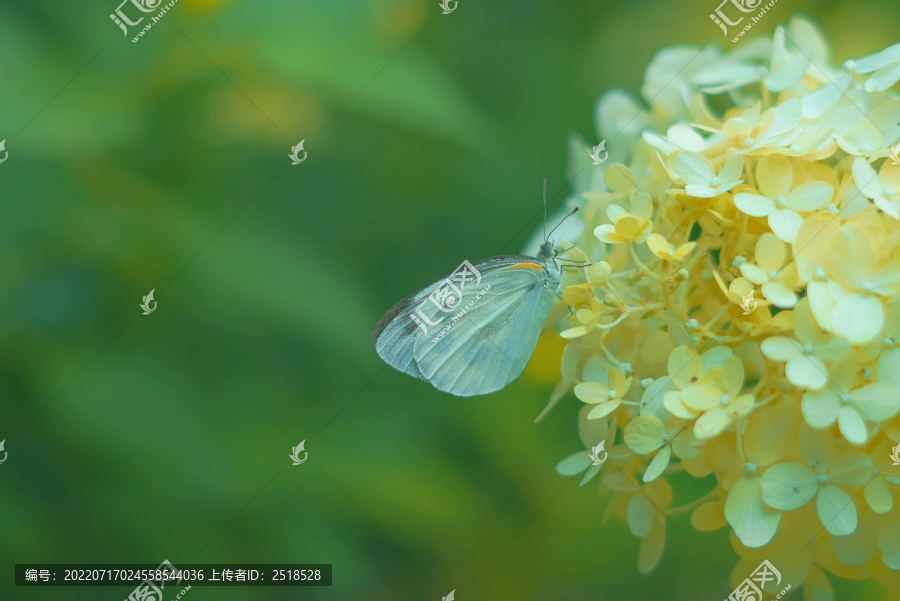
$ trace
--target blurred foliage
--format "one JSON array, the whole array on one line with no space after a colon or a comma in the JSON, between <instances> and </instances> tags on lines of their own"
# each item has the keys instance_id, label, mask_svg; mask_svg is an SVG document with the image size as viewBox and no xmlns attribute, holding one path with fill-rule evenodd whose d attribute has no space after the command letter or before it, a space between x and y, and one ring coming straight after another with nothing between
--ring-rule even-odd
<instances>
[{"instance_id":1,"label":"blurred foliage","mask_svg":"<svg viewBox=\"0 0 900 601\"><path fill-rule=\"evenodd\" d=\"M459 2L457 12L441 16L437 0L348 0L329 2L182 0L135 44L107 18L117 3L8 0L0 6L0 133L11 156L0 168L4 215L0 222L0 433L10 457L0 468L0 599L84 599L124 598L131 588L12 589L15 562L333 562L335 586L298 592L275 588L191 589L190 599L438 599L455 588L459 599L581 600L647 598L724 598L734 555L721 533L686 535L687 521L669 528L665 558L653 575L637 575L637 541L621 523L602 521L603 505L591 487L580 489L553 473L556 462L579 447L572 396L538 425L533 424L556 380L559 346L541 346L527 378L488 398L457 400L382 366L368 339L375 321L393 302L469 259L519 251L540 222L542 177L553 208L567 192L567 139L572 132L596 143L591 113L598 94L614 86L636 89L648 60L664 45L717 39L709 2ZM813 14L834 39L837 62L896 42L896 3L790 1L777 4L771 17L782 22L796 9ZM301 166L289 166L288 149L303 138L310 156ZM139 314L139 299L153 288L160 305L150 317ZM865 585L838 584L837 594L878 599ZM310 460L292 468L287 454L305 438ZM759 23L753 33L769 35L772 23Z\"/></svg>"}]
</instances>

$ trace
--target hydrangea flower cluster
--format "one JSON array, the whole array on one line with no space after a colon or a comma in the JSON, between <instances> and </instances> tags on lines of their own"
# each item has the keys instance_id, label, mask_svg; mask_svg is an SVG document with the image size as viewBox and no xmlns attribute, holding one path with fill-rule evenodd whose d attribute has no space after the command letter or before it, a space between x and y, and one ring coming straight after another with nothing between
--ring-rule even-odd
<instances>
[{"instance_id":1,"label":"hydrangea flower cluster","mask_svg":"<svg viewBox=\"0 0 900 601\"><path fill-rule=\"evenodd\" d=\"M900 591L900 466L893 465L892 448L900 443L900 157L900 97L890 89L900 78L900 43L836 68L821 33L806 19L796 16L769 39L755 39L725 53L716 46L670 48L658 53L646 70L642 102L621 91L608 91L597 103L598 138L606 138L611 159L599 167L587 163L591 147L583 141L572 141L573 165L587 176L576 178L579 211L561 256L587 265L565 270L562 375L553 403L570 389L583 404L578 425L584 449L558 463L559 474L582 476L582 485L600 473L601 491L611 497L607 514L619 516L640 539L639 570L651 571L662 558L668 517L687 512L696 531L727 529L740 559L731 576L735 585L767 558L793 586L803 585L805 599L832 599L827 573L849 579L871 578ZM673 508L673 482L690 501ZM609 453L598 462L597 448Z\"/></svg>"}]
</instances>

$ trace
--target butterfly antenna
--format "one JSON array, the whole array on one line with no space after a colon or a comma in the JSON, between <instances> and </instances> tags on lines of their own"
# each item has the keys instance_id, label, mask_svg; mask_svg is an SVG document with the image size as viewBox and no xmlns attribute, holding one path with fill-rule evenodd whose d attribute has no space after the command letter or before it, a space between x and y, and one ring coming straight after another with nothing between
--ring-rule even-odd
<instances>
[{"instance_id":1,"label":"butterfly antenna","mask_svg":"<svg viewBox=\"0 0 900 601\"><path fill-rule=\"evenodd\" d=\"M543 226L544 238L545 242L548 240L546 231L547 213L547 208L546 189L547 181L546 176L543 180L543 193L544 215L544 221Z\"/></svg>"},{"instance_id":2,"label":"butterfly antenna","mask_svg":"<svg viewBox=\"0 0 900 601\"><path fill-rule=\"evenodd\" d=\"M576 213L579 209L577 206L574 210L567 215L551 230L550 235L560 226L564 223L566 219L567 219Z\"/></svg>"}]
</instances>

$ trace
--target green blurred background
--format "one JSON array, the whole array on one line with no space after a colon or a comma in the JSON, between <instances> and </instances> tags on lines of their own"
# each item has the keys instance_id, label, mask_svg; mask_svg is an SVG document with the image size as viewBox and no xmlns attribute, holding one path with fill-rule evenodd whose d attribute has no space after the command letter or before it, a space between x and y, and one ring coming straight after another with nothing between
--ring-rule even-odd
<instances>
[{"instance_id":1,"label":"green blurred background","mask_svg":"<svg viewBox=\"0 0 900 601\"><path fill-rule=\"evenodd\" d=\"M11 157L0 168L0 396L0 435L10 456L0 469L0 599L123 599L132 588L15 589L12 566L18 562L145 563L310 562L335 564L333 588L192 588L187 599L295 599L438 600L454 588L458 599L527 600L722 599L730 592L726 576L736 560L724 532L697 534L685 514L669 524L665 555L653 574L636 572L637 540L616 518L604 523L598 491L558 477L554 464L579 448L574 396L537 425L534 421L556 380L558 345L542 346L528 376L489 398L457 399L385 367L374 353L369 334L379 316L400 298L451 271L463 260L520 251L541 218L541 179L547 177L552 211L570 191L567 185L567 138L574 133L598 143L591 116L597 96L615 86L637 92L647 63L663 46L721 39L708 17L716 0L605 2L459 0L456 12L442 16L437 0L181 0L135 45L107 18L119 3L6 0L0 5L0 131ZM768 13L777 23L802 10L818 20L833 41L836 63L896 43L900 10L895 2L782 0ZM884 598L872 585L836 583L838 598ZM309 155L303 164L291 167L287 154L303 138ZM293 468L287 455L304 438L310 459ZM157 311L144 317L137 304L154 288ZM769 36L775 25L763 21L751 33Z\"/></svg>"}]
</instances>

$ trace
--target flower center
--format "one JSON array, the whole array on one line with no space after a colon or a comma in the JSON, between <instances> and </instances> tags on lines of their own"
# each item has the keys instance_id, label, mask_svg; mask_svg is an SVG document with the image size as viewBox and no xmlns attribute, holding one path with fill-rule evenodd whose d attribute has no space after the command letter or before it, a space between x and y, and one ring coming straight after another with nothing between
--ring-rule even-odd
<instances>
[{"instance_id":1,"label":"flower center","mask_svg":"<svg viewBox=\"0 0 900 601\"><path fill-rule=\"evenodd\" d=\"M667 432L665 435L663 435L662 439L664 443L668 443L671 439L672 438L671 434Z\"/></svg>"},{"instance_id":2,"label":"flower center","mask_svg":"<svg viewBox=\"0 0 900 601\"><path fill-rule=\"evenodd\" d=\"M739 267L746 262L746 258L745 258L741 256L735 256L732 261L732 266L737 267Z\"/></svg>"},{"instance_id":3,"label":"flower center","mask_svg":"<svg viewBox=\"0 0 900 601\"><path fill-rule=\"evenodd\" d=\"M689 319L685 324L686 329L694 329L698 327L699 323L696 319L692 318L693 319Z\"/></svg>"},{"instance_id":4,"label":"flower center","mask_svg":"<svg viewBox=\"0 0 900 601\"><path fill-rule=\"evenodd\" d=\"M611 399L613 399L617 397L617 394L615 390L610 390L608 394L608 398Z\"/></svg>"},{"instance_id":5,"label":"flower center","mask_svg":"<svg viewBox=\"0 0 900 601\"><path fill-rule=\"evenodd\" d=\"M824 208L825 210L834 214L839 213L838 209L836 205L832 203L828 203Z\"/></svg>"},{"instance_id":6,"label":"flower center","mask_svg":"<svg viewBox=\"0 0 900 601\"><path fill-rule=\"evenodd\" d=\"M827 474L819 474L817 478L818 482L824 484L824 483L828 483L829 479Z\"/></svg>"},{"instance_id":7,"label":"flower center","mask_svg":"<svg viewBox=\"0 0 900 601\"><path fill-rule=\"evenodd\" d=\"M781 208L785 206L787 203L785 196L778 196L777 200L776 198L776 203L777 207Z\"/></svg>"},{"instance_id":8,"label":"flower center","mask_svg":"<svg viewBox=\"0 0 900 601\"><path fill-rule=\"evenodd\" d=\"M747 462L744 467L745 472L749 474L753 474L757 473L758 469L758 467L756 464Z\"/></svg>"},{"instance_id":9,"label":"flower center","mask_svg":"<svg viewBox=\"0 0 900 601\"><path fill-rule=\"evenodd\" d=\"M797 143L792 143L789 149L790 151L791 152L795 154L799 153L799 152L802 147Z\"/></svg>"},{"instance_id":10,"label":"flower center","mask_svg":"<svg viewBox=\"0 0 900 601\"><path fill-rule=\"evenodd\" d=\"M744 144L747 146L751 146L754 142L753 138L749 137L744 140Z\"/></svg>"},{"instance_id":11,"label":"flower center","mask_svg":"<svg viewBox=\"0 0 900 601\"><path fill-rule=\"evenodd\" d=\"M710 181L710 186L712 186L714 187L719 185L720 183L720 179L717 177L713 177Z\"/></svg>"},{"instance_id":12,"label":"flower center","mask_svg":"<svg viewBox=\"0 0 900 601\"><path fill-rule=\"evenodd\" d=\"M803 348L804 352L808 354L812 353L813 349L813 344L808 342L804 344Z\"/></svg>"},{"instance_id":13,"label":"flower center","mask_svg":"<svg viewBox=\"0 0 900 601\"><path fill-rule=\"evenodd\" d=\"M778 272L774 270L773 270L769 272L769 279L774 279L777 275Z\"/></svg>"},{"instance_id":14,"label":"flower center","mask_svg":"<svg viewBox=\"0 0 900 601\"><path fill-rule=\"evenodd\" d=\"M861 289L862 291L871 293L872 292L874 287L873 286L871 282L866 282L861 285Z\"/></svg>"},{"instance_id":15,"label":"flower center","mask_svg":"<svg viewBox=\"0 0 900 601\"><path fill-rule=\"evenodd\" d=\"M727 406L730 401L730 397L727 395L725 395L724 394L720 397L719 401L722 406Z\"/></svg>"},{"instance_id":16,"label":"flower center","mask_svg":"<svg viewBox=\"0 0 900 601\"><path fill-rule=\"evenodd\" d=\"M814 277L818 279L822 279L826 278L826 274L825 270L821 267L817 267L814 272Z\"/></svg>"},{"instance_id":17,"label":"flower center","mask_svg":"<svg viewBox=\"0 0 900 601\"><path fill-rule=\"evenodd\" d=\"M883 341L883 345L888 347L893 346L894 342L893 338L884 338Z\"/></svg>"}]
</instances>

